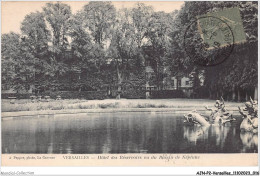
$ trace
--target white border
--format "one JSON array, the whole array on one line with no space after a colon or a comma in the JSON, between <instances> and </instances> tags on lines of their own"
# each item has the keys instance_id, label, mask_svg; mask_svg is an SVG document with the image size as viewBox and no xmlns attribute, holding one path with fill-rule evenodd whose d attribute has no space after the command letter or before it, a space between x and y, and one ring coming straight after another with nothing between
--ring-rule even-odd
<instances>
[{"instance_id":1,"label":"white border","mask_svg":"<svg viewBox=\"0 0 260 176\"><path fill-rule=\"evenodd\" d=\"M199 171L212 171L221 172L225 171L229 172L238 171L251 171L251 173L254 171L259 171L259 167L3 167L0 172L34 172L35 175L114 175L112 176L119 175L195 175Z\"/></svg>"},{"instance_id":2,"label":"white border","mask_svg":"<svg viewBox=\"0 0 260 176\"><path fill-rule=\"evenodd\" d=\"M199 171L212 171L221 172L225 171L229 172L238 171L259 171L259 167L2 167L0 159L0 171L9 173L9 175L21 175L18 173L25 172L34 172L34 175L195 175ZM258 69L258 100L260 100L259 89L260 86L259 81L260 81L259 76L260 70ZM260 55L259 50L260 42L258 39L258 59ZM260 34L259 26L260 22L258 17L258 35ZM3 1L20 1L18 0L0 0ZM72 1L70 0L55 0L58 1ZM143 1L154 1L152 0L140 0ZM26 0L29 1L39 1L37 0ZM84 0L74 0L77 1L86 1ZM258 1L258 10L260 6ZM43 0L46 1L54 1L52 0ZM258 152L260 148L258 144ZM128 0L120 0L123 1L130 1ZM165 1L172 1L170 0L162 0ZM0 19L0 26L1 24L1 17ZM0 139L0 147L1 145L1 141ZM221 0L224 1L229 1L227 0ZM260 64L258 63L258 68ZM258 156L258 160L260 159ZM174 0L177 1L181 0ZM97 1L103 1L99 0ZM1 2L0 5L1 8ZM0 108L1 111L1 105ZM1 135L1 129L0 132ZM138 0L133 0L136 1ZM196 0L191 0L194 1ZM2 151L2 146L1 148ZM258 155L259 157L259 152Z\"/></svg>"}]
</instances>

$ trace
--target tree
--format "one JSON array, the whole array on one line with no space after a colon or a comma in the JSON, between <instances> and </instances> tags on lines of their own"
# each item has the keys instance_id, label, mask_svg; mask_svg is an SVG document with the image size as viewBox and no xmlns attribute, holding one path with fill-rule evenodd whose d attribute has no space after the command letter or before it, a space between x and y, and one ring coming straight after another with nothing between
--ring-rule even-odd
<instances>
[{"instance_id":1,"label":"tree","mask_svg":"<svg viewBox=\"0 0 260 176\"><path fill-rule=\"evenodd\" d=\"M72 14L70 6L67 5L63 3L58 2L56 3L47 3L45 7L43 7L43 9L46 21L49 23L51 29L52 39L52 44L51 49L53 61L54 61L53 66L55 66L55 70L57 71L56 75L59 80L59 76L63 75L68 69L67 65L64 63L66 58L66 50L68 49L69 43L68 39L69 19L70 19Z\"/></svg>"},{"instance_id":2,"label":"tree","mask_svg":"<svg viewBox=\"0 0 260 176\"><path fill-rule=\"evenodd\" d=\"M136 36L134 28L133 23L130 22L131 15L131 11L130 11L126 9L123 9L118 12L117 17L116 23L113 29L112 37L110 46L108 51L109 53L109 58L112 58L111 66L113 66L112 69L116 70L117 80L118 93L118 97L116 98L120 98L122 90L122 86L125 84L129 84L135 75L141 71L140 68L141 67L136 59L138 55L138 47L136 42L135 39ZM134 84L130 86L138 86Z\"/></svg>"},{"instance_id":3,"label":"tree","mask_svg":"<svg viewBox=\"0 0 260 176\"><path fill-rule=\"evenodd\" d=\"M153 12L151 16L150 20L148 24L147 32L147 36L148 42L151 47L150 56L148 60L149 60L154 71L155 71L157 88L159 89L159 90L163 88L163 80L166 75L165 70L168 66L168 64L167 66L169 54L168 56L167 51L169 51L170 47L170 40L169 35L171 31L171 26L173 23L173 19L171 15L164 12Z\"/></svg>"},{"instance_id":4,"label":"tree","mask_svg":"<svg viewBox=\"0 0 260 176\"><path fill-rule=\"evenodd\" d=\"M83 10L83 14L86 19L85 25L91 33L92 36L94 41L102 47L104 47L106 40L111 37L111 27L114 24L116 16L116 10L114 6L113 6L111 2L89 2L88 4L84 6Z\"/></svg>"},{"instance_id":5,"label":"tree","mask_svg":"<svg viewBox=\"0 0 260 176\"><path fill-rule=\"evenodd\" d=\"M15 80L16 75L15 68L15 64L17 64L16 60L18 60L17 55L18 57L19 51L19 45L20 35L15 33L11 33L7 34L3 34L1 37L2 40L1 45L2 51L1 55L2 69L2 86L13 87L13 80Z\"/></svg>"},{"instance_id":6,"label":"tree","mask_svg":"<svg viewBox=\"0 0 260 176\"><path fill-rule=\"evenodd\" d=\"M86 90L99 90L105 87L117 87L119 97L125 86L140 87L144 85L155 84L159 90L164 88L164 78L170 75L177 78L189 75L195 92L200 92L202 78L204 82L204 86L208 91L211 98L218 98L222 96L229 99L239 100L253 95L254 89L257 90L257 37L257 17L258 7L256 2L186 2L182 9L171 13L159 12L154 12L152 7L141 3L136 3L132 9L122 9L117 11L111 2L91 2L86 5L77 14L72 15L70 6L59 2L57 3L47 3L42 12L37 12L27 15L21 25L22 35L13 33L2 35L2 49L3 83L7 83L19 90L24 88L33 83L37 84L44 89L50 85L65 86L71 89L80 91L84 88ZM196 21L198 16L211 12L215 12L223 9L223 8L239 7L246 37L246 42L235 45L233 52L223 64L213 67L201 67L195 64L194 58L190 58L184 50L184 33L192 21ZM151 79L146 80L146 66L151 66L154 72ZM198 42L188 34L185 38L190 39L190 46L196 46Z\"/></svg>"},{"instance_id":7,"label":"tree","mask_svg":"<svg viewBox=\"0 0 260 176\"><path fill-rule=\"evenodd\" d=\"M50 84L49 81L54 75L55 70L51 67L52 63L50 56L49 48L48 43L50 40L50 33L45 22L45 20L44 13L37 12L27 15L21 24L21 29L23 37L22 38L22 47L24 55L25 55L24 58L27 58L30 54L30 60L32 69L31 71L33 74L33 78L31 78L31 79L35 86L40 87L45 87Z\"/></svg>"},{"instance_id":8,"label":"tree","mask_svg":"<svg viewBox=\"0 0 260 176\"><path fill-rule=\"evenodd\" d=\"M82 72L83 72L89 69L90 59L90 54L92 47L91 39L89 34L86 30L84 26L84 18L81 12L77 13L78 14L73 15L69 22L69 35L71 38L71 44L70 42L71 48L72 56L68 61L69 66L70 64L70 76L71 80L74 84L74 86L78 88L79 91L81 91L82 83Z\"/></svg>"},{"instance_id":9,"label":"tree","mask_svg":"<svg viewBox=\"0 0 260 176\"><path fill-rule=\"evenodd\" d=\"M11 33L2 35L2 83L5 85L9 86L18 92L28 88L29 85L30 87L30 82L32 81L33 73L33 63L31 58L33 57L28 51L27 45L24 42L20 35L12 32Z\"/></svg>"},{"instance_id":10,"label":"tree","mask_svg":"<svg viewBox=\"0 0 260 176\"><path fill-rule=\"evenodd\" d=\"M48 43L50 39L50 33L48 29L47 28L44 17L44 14L39 12L35 12L28 15L27 14L21 25L21 31L23 35L24 38L25 36L27 40L31 46L30 47L30 48L35 56L39 58L44 57L48 54Z\"/></svg>"},{"instance_id":11,"label":"tree","mask_svg":"<svg viewBox=\"0 0 260 176\"><path fill-rule=\"evenodd\" d=\"M145 4L141 3L137 3L135 7L132 9L131 13L134 29L135 27L135 33L136 35L135 40L139 49L142 45L144 41L146 36L147 36L148 25L151 18L151 16L153 12L153 8L150 6L146 6Z\"/></svg>"},{"instance_id":12,"label":"tree","mask_svg":"<svg viewBox=\"0 0 260 176\"><path fill-rule=\"evenodd\" d=\"M177 67L181 65L187 72L191 72L195 70L200 71L201 70L204 74L205 79L204 84L208 89L210 93L215 92L211 96L211 98L219 98L219 96L225 94L228 98L228 94L233 91L233 99L237 93L238 101L240 98L240 90L243 89L247 92L250 90L245 90L245 85L250 86L257 86L256 72L257 68L253 65L257 63L257 57L249 53L247 49L249 45L253 46L256 45L257 35L255 28L257 20L257 3L253 2L185 2L185 5L180 11L176 18L175 23L177 23L176 28L171 35L173 47L176 50L171 52L173 53L173 67L176 65ZM196 20L197 16L216 11L220 10L224 8L230 8L232 7L239 7L243 23L247 37L247 42L243 44L237 45L236 43L233 53L229 57L227 61L218 66L208 68L206 67L198 67L194 64L194 60L186 55L186 53L179 46L176 41L182 41L179 39L183 39L183 32L192 21ZM250 84L246 83L249 80L243 79L250 77ZM251 57L247 59L241 58L247 55ZM196 41L192 41L194 42L189 45L196 45ZM174 56L177 52L177 57Z\"/></svg>"}]
</instances>

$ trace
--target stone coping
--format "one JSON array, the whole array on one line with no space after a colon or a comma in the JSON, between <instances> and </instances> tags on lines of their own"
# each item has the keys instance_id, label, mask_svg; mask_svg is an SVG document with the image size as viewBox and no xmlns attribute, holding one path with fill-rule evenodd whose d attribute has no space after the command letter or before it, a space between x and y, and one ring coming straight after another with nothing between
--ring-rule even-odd
<instances>
[{"instance_id":1,"label":"stone coping","mask_svg":"<svg viewBox=\"0 0 260 176\"><path fill-rule=\"evenodd\" d=\"M124 108L104 109L73 109L53 110L49 110L31 111L27 111L7 112L2 112L1 114L2 118L10 117L37 116L61 115L72 114L92 113L105 113L134 112L151 112L181 114L181 115L196 109L197 112L202 113L209 114L209 111L205 110L205 108L196 108L184 107L178 108L180 107L176 107L174 108ZM240 115L237 107L229 107L228 109L229 111L233 111L233 115Z\"/></svg>"}]
</instances>

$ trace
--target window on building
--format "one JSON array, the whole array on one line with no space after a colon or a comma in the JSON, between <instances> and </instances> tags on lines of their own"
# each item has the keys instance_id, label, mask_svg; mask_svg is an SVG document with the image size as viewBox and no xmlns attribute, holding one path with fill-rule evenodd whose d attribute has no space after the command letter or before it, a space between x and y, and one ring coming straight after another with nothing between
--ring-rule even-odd
<instances>
[{"instance_id":1,"label":"window on building","mask_svg":"<svg viewBox=\"0 0 260 176\"><path fill-rule=\"evenodd\" d=\"M186 85L189 85L189 81L186 81Z\"/></svg>"}]
</instances>

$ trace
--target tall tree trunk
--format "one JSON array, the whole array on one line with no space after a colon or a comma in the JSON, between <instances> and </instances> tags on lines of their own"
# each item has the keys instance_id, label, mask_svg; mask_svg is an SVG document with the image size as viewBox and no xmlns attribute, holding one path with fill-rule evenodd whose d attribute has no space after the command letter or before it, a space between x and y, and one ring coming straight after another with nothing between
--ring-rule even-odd
<instances>
[{"instance_id":1,"label":"tall tree trunk","mask_svg":"<svg viewBox=\"0 0 260 176\"><path fill-rule=\"evenodd\" d=\"M160 71L160 66L158 60L157 62L157 84L158 90L161 90L161 79L160 74L161 76Z\"/></svg>"},{"instance_id":2,"label":"tall tree trunk","mask_svg":"<svg viewBox=\"0 0 260 176\"><path fill-rule=\"evenodd\" d=\"M209 98L212 99L212 93L210 89L209 92Z\"/></svg>"},{"instance_id":3,"label":"tall tree trunk","mask_svg":"<svg viewBox=\"0 0 260 176\"><path fill-rule=\"evenodd\" d=\"M148 90L150 86L149 85L149 75L148 74L150 73L145 73L146 84L144 85L146 85L145 90L146 95L146 99L150 98L150 91Z\"/></svg>"},{"instance_id":4,"label":"tall tree trunk","mask_svg":"<svg viewBox=\"0 0 260 176\"><path fill-rule=\"evenodd\" d=\"M240 102L241 101L240 90L238 88L237 93L237 101Z\"/></svg>"},{"instance_id":5,"label":"tall tree trunk","mask_svg":"<svg viewBox=\"0 0 260 176\"><path fill-rule=\"evenodd\" d=\"M221 88L220 95L220 96L224 98L224 94L222 89Z\"/></svg>"},{"instance_id":6,"label":"tall tree trunk","mask_svg":"<svg viewBox=\"0 0 260 176\"><path fill-rule=\"evenodd\" d=\"M121 98L122 84L121 86L122 82L122 72L121 74L118 68L117 70L118 80L118 84L117 97L115 98L120 99Z\"/></svg>"},{"instance_id":7,"label":"tall tree trunk","mask_svg":"<svg viewBox=\"0 0 260 176\"><path fill-rule=\"evenodd\" d=\"M248 92L246 90L245 100L248 101L249 100L248 96Z\"/></svg>"},{"instance_id":8,"label":"tall tree trunk","mask_svg":"<svg viewBox=\"0 0 260 176\"><path fill-rule=\"evenodd\" d=\"M254 92L254 100L258 100L258 87L256 85Z\"/></svg>"},{"instance_id":9,"label":"tall tree trunk","mask_svg":"<svg viewBox=\"0 0 260 176\"><path fill-rule=\"evenodd\" d=\"M79 73L79 82L80 84L81 77ZM81 92L81 84L79 87L79 92Z\"/></svg>"},{"instance_id":10,"label":"tall tree trunk","mask_svg":"<svg viewBox=\"0 0 260 176\"><path fill-rule=\"evenodd\" d=\"M236 95L235 91L235 87L233 87L232 90L232 101L235 101Z\"/></svg>"},{"instance_id":11,"label":"tall tree trunk","mask_svg":"<svg viewBox=\"0 0 260 176\"><path fill-rule=\"evenodd\" d=\"M177 75L176 78L176 89L179 90L179 80Z\"/></svg>"},{"instance_id":12,"label":"tall tree trunk","mask_svg":"<svg viewBox=\"0 0 260 176\"><path fill-rule=\"evenodd\" d=\"M122 81L123 77L122 79L122 74L119 69L119 65L118 60L116 60L116 64L117 76L117 94L116 99L120 99L121 97L122 86L121 88L122 85Z\"/></svg>"}]
</instances>

